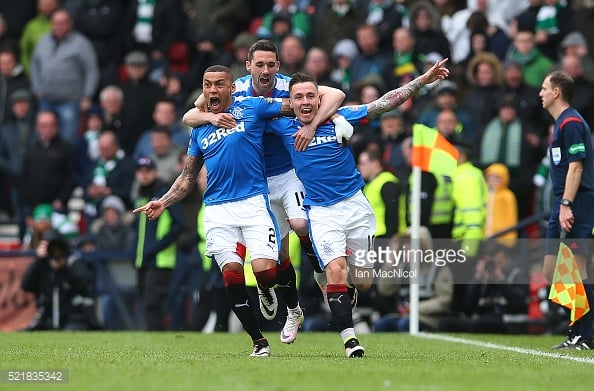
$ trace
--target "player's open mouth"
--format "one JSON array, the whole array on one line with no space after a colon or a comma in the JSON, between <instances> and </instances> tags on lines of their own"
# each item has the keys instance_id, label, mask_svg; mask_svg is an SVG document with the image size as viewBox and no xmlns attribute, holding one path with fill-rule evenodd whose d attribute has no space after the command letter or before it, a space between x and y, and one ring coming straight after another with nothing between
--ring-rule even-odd
<instances>
[{"instance_id":1,"label":"player's open mouth","mask_svg":"<svg viewBox=\"0 0 594 391\"><path fill-rule=\"evenodd\" d=\"M259 80L260 84L263 85L268 85L270 82L270 78L268 77L260 77Z\"/></svg>"},{"instance_id":2,"label":"player's open mouth","mask_svg":"<svg viewBox=\"0 0 594 391\"><path fill-rule=\"evenodd\" d=\"M306 107L308 108L303 108L299 111L303 114L311 114L312 110L310 107Z\"/></svg>"},{"instance_id":3,"label":"player's open mouth","mask_svg":"<svg viewBox=\"0 0 594 391\"><path fill-rule=\"evenodd\" d=\"M212 109L216 109L215 110L220 106L220 99L218 98L210 98L209 105L212 111Z\"/></svg>"}]
</instances>

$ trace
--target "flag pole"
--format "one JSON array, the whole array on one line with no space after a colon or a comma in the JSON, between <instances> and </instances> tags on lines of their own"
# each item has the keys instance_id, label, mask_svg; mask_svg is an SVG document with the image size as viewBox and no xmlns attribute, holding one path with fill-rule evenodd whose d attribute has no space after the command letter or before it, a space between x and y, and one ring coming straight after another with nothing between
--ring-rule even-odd
<instances>
[{"instance_id":1,"label":"flag pole","mask_svg":"<svg viewBox=\"0 0 594 391\"><path fill-rule=\"evenodd\" d=\"M421 182L421 167L412 167L412 174L411 209L411 225L410 229L411 241L411 249L412 259L409 258L410 264L410 276L411 276L409 288L409 331L411 335L415 335L419 333L419 286L418 279L420 266L417 258L420 245L420 204Z\"/></svg>"}]
</instances>

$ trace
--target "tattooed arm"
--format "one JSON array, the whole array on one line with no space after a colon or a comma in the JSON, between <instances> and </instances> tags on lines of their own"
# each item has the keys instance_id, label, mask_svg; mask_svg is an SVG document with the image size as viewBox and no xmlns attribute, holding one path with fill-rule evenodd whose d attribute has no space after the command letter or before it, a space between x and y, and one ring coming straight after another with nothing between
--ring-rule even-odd
<instances>
[{"instance_id":1,"label":"tattooed arm","mask_svg":"<svg viewBox=\"0 0 594 391\"><path fill-rule=\"evenodd\" d=\"M429 84L437 80L447 78L449 74L449 70L442 66L446 63L447 59L441 61L434 64L427 72L401 87L388 92L378 99L368 104L367 103L368 113L368 117L374 118L399 106L414 95L422 86Z\"/></svg>"},{"instance_id":2,"label":"tattooed arm","mask_svg":"<svg viewBox=\"0 0 594 391\"><path fill-rule=\"evenodd\" d=\"M144 212L149 220L152 220L158 218L166 208L186 197L193 189L196 185L196 179L203 164L203 157L188 156L184 168L167 193L163 195L160 199L148 202L147 204L134 210L133 213Z\"/></svg>"}]
</instances>

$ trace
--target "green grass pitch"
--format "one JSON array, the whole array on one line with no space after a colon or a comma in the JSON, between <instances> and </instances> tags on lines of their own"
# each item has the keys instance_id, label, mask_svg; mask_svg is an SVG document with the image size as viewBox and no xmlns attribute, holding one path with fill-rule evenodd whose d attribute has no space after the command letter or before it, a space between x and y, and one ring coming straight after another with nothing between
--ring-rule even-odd
<instances>
[{"instance_id":1,"label":"green grass pitch","mask_svg":"<svg viewBox=\"0 0 594 391\"><path fill-rule=\"evenodd\" d=\"M265 333L271 344L273 356L266 358L247 357L251 351L251 341L245 333L229 334L118 332L37 332L0 334L0 371L30 369L34 370L67 369L69 373L69 384L19 384L0 382L0 390L280 390L350 390L365 391L388 390L556 390L591 390L594 370L594 354L590 351L562 351L563 355L585 358L585 362L574 362L558 357L550 357L550 346L560 341L563 337L525 336L460 335L456 337L525 349L543 351L543 356L411 336L407 334L373 334L359 336L367 351L364 359L346 359L338 333L301 333L293 345L280 344L277 333Z\"/></svg>"}]
</instances>

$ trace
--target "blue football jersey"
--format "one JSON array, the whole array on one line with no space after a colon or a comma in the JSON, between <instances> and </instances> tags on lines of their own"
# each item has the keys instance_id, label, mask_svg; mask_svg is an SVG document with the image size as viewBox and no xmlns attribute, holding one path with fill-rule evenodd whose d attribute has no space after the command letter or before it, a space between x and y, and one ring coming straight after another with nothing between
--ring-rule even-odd
<instances>
[{"instance_id":1,"label":"blue football jersey","mask_svg":"<svg viewBox=\"0 0 594 391\"><path fill-rule=\"evenodd\" d=\"M281 139L277 135L270 133L266 133L264 137L264 151L265 171L267 177L278 175L287 172L293 168L291 162L289 153L285 148ZM275 83L273 88L267 97L274 98L289 98L289 87L290 77L277 73L275 77ZM236 88L234 96L241 99L247 97L257 96L252 86L252 75L247 75L235 80Z\"/></svg>"},{"instance_id":2,"label":"blue football jersey","mask_svg":"<svg viewBox=\"0 0 594 391\"><path fill-rule=\"evenodd\" d=\"M248 98L241 100L236 100L226 111L234 116L238 125L232 129L217 128L214 124L208 124L192 129L187 155L203 157L207 170L207 188L204 195L204 205L212 205L241 200L260 194L267 194L268 190L264 167L262 142L267 120L279 115L282 104L280 100L264 98Z\"/></svg>"},{"instance_id":3,"label":"blue football jersey","mask_svg":"<svg viewBox=\"0 0 594 391\"><path fill-rule=\"evenodd\" d=\"M330 206L353 195L361 189L365 183L361 175L357 169L351 148L338 145L336 138L333 122L328 121L318 127L312 141L304 152L295 152L293 135L302 124L298 119L294 118L279 117L270 122L269 130L281 136L287 151L290 151L291 159L297 175L303 184L306 194L304 205ZM368 122L367 106L347 106L340 108L337 112L353 125L363 124Z\"/></svg>"}]
</instances>

